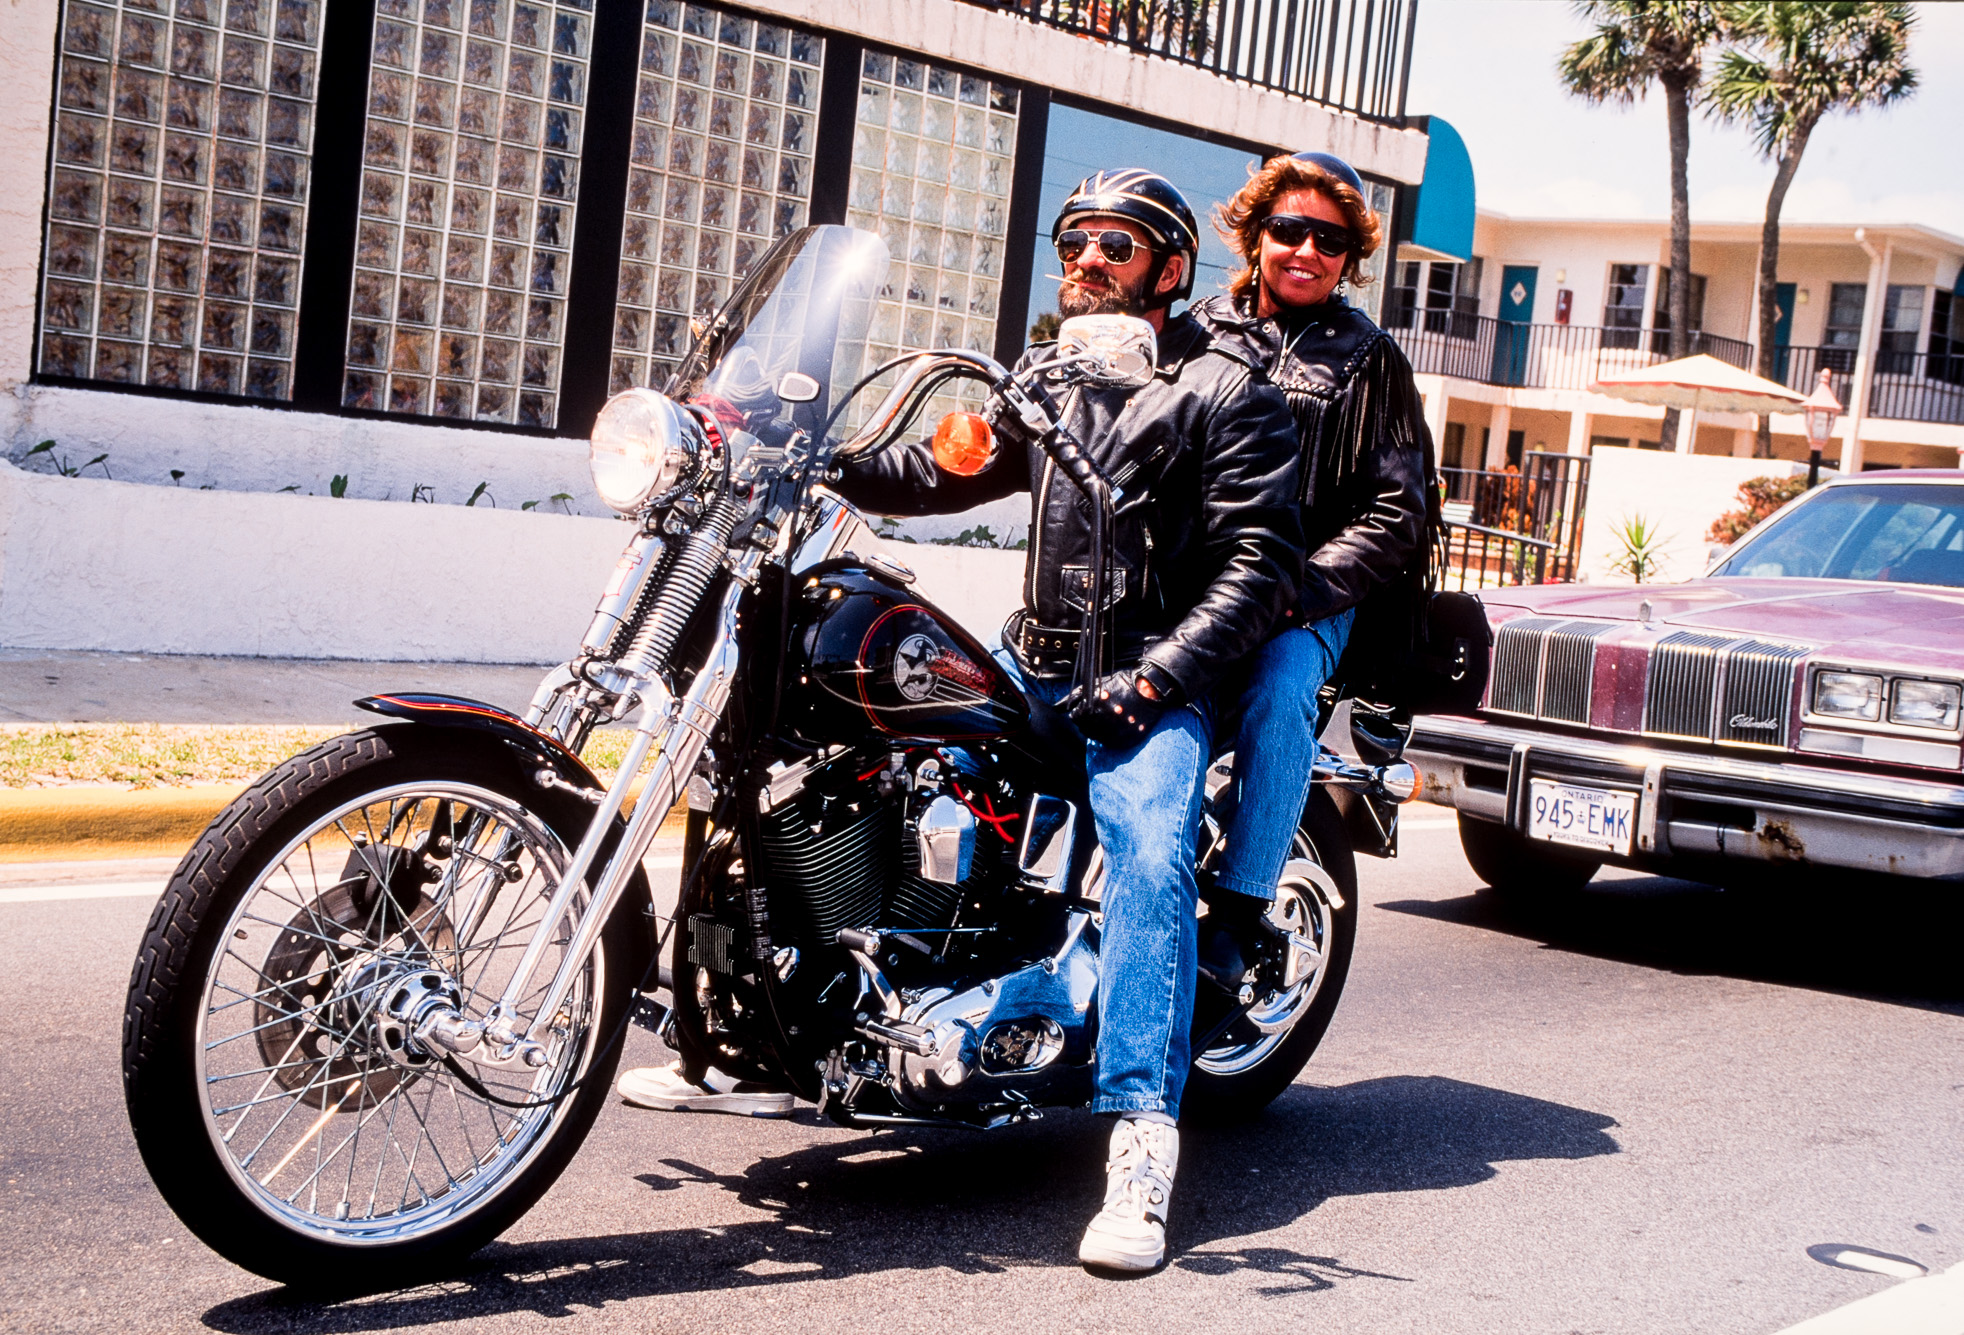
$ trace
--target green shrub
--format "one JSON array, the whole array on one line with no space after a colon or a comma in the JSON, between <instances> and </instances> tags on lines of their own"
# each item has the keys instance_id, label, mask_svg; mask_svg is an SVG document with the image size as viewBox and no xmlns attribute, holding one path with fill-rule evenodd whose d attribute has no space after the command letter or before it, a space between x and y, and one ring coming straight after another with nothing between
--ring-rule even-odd
<instances>
[{"instance_id":1,"label":"green shrub","mask_svg":"<svg viewBox=\"0 0 1964 1335\"><path fill-rule=\"evenodd\" d=\"M1740 508L1726 512L1714 521L1707 535L1707 541L1731 545L1765 519L1807 490L1806 478L1801 474L1789 477L1760 477L1751 479L1741 484L1737 493Z\"/></svg>"}]
</instances>

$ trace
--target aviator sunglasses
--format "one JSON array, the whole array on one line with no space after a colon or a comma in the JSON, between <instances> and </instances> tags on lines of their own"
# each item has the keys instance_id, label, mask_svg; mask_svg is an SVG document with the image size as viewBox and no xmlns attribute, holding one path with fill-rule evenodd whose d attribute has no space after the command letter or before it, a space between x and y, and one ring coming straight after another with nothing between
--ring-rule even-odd
<instances>
[{"instance_id":1,"label":"aviator sunglasses","mask_svg":"<svg viewBox=\"0 0 1964 1335\"><path fill-rule=\"evenodd\" d=\"M1123 266L1131 261L1139 244L1130 233L1115 229L1093 233L1085 229L1068 229L1059 233L1054 244L1060 260L1067 264L1076 262L1088 246L1095 243L1107 263L1116 266Z\"/></svg>"},{"instance_id":2,"label":"aviator sunglasses","mask_svg":"<svg viewBox=\"0 0 1964 1335\"><path fill-rule=\"evenodd\" d=\"M1270 215L1261 221L1261 232L1280 245L1293 249L1298 248L1307 240L1313 239L1316 251L1327 258L1341 258L1357 248L1357 238L1349 229L1300 215L1278 213Z\"/></svg>"}]
</instances>

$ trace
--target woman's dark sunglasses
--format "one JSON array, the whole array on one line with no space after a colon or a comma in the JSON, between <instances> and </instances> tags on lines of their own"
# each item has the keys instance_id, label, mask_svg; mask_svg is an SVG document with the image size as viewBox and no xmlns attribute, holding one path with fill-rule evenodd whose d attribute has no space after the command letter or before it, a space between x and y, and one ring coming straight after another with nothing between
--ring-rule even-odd
<instances>
[{"instance_id":1,"label":"woman's dark sunglasses","mask_svg":"<svg viewBox=\"0 0 1964 1335\"><path fill-rule=\"evenodd\" d=\"M1122 266L1130 262L1139 243L1127 232L1115 229L1093 233L1084 229L1067 229L1058 234L1055 243L1059 259L1067 264L1076 262L1090 244L1095 243L1108 264Z\"/></svg>"},{"instance_id":2,"label":"woman's dark sunglasses","mask_svg":"<svg viewBox=\"0 0 1964 1335\"><path fill-rule=\"evenodd\" d=\"M1358 240L1349 229L1300 215L1286 214L1272 214L1262 220L1261 229L1264 234L1279 244L1292 249L1298 248L1307 240L1313 239L1316 251L1327 258L1341 258L1358 248Z\"/></svg>"}]
</instances>

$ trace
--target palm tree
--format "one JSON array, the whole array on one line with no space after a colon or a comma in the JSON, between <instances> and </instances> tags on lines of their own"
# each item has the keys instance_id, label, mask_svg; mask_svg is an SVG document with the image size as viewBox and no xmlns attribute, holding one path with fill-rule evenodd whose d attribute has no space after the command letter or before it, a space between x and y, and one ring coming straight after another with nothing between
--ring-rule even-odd
<instances>
[{"instance_id":1,"label":"palm tree","mask_svg":"<svg viewBox=\"0 0 1964 1335\"><path fill-rule=\"evenodd\" d=\"M1724 36L1734 45L1722 54L1704 101L1720 120L1747 124L1762 155L1777 164L1763 222L1758 281L1758 374L1772 379L1776 363L1777 285L1780 212L1812 132L1827 113L1890 105L1912 94L1918 75L1907 63L1909 39L1915 20L1911 4L1893 0L1831 0L1810 4L1760 0L1718 5ZM1756 448L1757 457L1771 456L1770 425L1762 414Z\"/></svg>"},{"instance_id":2,"label":"palm tree","mask_svg":"<svg viewBox=\"0 0 1964 1335\"><path fill-rule=\"evenodd\" d=\"M1688 200L1689 119L1692 100L1702 80L1704 49L1719 32L1715 5L1704 0L1579 0L1574 9L1596 30L1566 48L1558 61L1558 73L1567 91L1594 103L1614 102L1627 105L1644 96L1653 82L1664 89L1671 161L1671 274L1668 298L1669 355L1673 360L1690 354L1690 224ZM1664 449L1673 448L1679 412L1669 409L1662 433Z\"/></svg>"}]
</instances>

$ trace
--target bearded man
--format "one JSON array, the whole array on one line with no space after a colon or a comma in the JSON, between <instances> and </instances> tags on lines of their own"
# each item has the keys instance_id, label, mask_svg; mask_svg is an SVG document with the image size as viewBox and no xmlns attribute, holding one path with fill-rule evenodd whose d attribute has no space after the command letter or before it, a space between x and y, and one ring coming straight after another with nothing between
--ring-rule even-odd
<instances>
[{"instance_id":1,"label":"bearded man","mask_svg":"<svg viewBox=\"0 0 1964 1335\"><path fill-rule=\"evenodd\" d=\"M1158 361L1151 383L1136 389L1094 384L1064 367L1044 377L1073 437L1121 491L1105 610L1115 669L1101 680L1094 712L1083 723L1092 812L1107 862L1094 1111L1114 1116L1105 1202L1083 1237L1079 1259L1089 1266L1126 1271L1153 1269L1164 1260L1164 1222L1177 1162L1179 1102L1188 1073L1197 966L1196 849L1211 742L1210 690L1229 667L1266 641L1279 610L1291 601L1302 560L1295 425L1283 396L1237 352L1223 352L1193 319L1167 310L1191 291L1198 238L1194 214L1173 184L1148 170L1113 170L1090 176L1068 197L1051 230L1064 272L1058 307L1065 317L1104 313L1140 316L1156 330ZM1082 496L1035 445L1015 442L984 473L961 479L938 471L926 444L894 449L848 468L839 490L871 510L891 514L952 513L1028 489L1033 503L1023 607L1004 628L1003 664L1034 699L1055 706L1069 694L1090 570L1090 538ZM1019 367L1048 361L1053 349L1043 343L1027 351Z\"/></svg>"}]
</instances>

